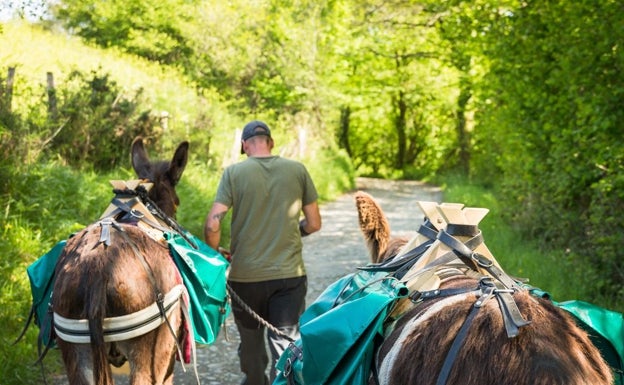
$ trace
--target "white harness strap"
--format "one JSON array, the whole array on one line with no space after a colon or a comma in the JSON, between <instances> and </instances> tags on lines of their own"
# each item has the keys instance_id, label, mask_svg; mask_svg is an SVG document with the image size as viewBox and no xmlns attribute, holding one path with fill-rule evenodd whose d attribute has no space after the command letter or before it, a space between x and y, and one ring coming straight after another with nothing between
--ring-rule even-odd
<instances>
[{"instance_id":1,"label":"white harness strap","mask_svg":"<svg viewBox=\"0 0 624 385\"><path fill-rule=\"evenodd\" d=\"M127 340L147 333L155 329L166 321L160 312L157 303L153 304L139 311L122 316L106 318L103 320L104 342L110 342ZM58 337L65 341L73 343L91 343L88 321L87 319L71 319L60 316L57 312L53 315L55 331ZM185 286L181 284L173 287L165 296L163 304L168 318L179 304L180 298L185 291Z\"/></svg>"}]
</instances>

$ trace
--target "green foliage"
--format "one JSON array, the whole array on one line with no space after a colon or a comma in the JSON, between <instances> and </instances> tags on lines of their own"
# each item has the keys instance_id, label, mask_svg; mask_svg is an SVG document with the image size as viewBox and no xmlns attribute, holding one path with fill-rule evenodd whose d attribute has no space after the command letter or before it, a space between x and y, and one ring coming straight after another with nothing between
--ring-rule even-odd
<instances>
[{"instance_id":1,"label":"green foliage","mask_svg":"<svg viewBox=\"0 0 624 385\"><path fill-rule=\"evenodd\" d=\"M181 203L177 215L177 221L192 233L203 239L203 226L206 216L212 205L221 175L221 173L216 171L214 167L208 164L195 161L188 164L184 173L182 180L176 189L180 197ZM223 230L226 237L229 232L228 228Z\"/></svg>"},{"instance_id":2,"label":"green foliage","mask_svg":"<svg viewBox=\"0 0 624 385\"><path fill-rule=\"evenodd\" d=\"M324 81L336 91L329 95L335 97L343 111L348 111L349 115L343 115L336 133L341 145L347 150L360 174L372 176L391 176L404 172L409 175L427 176L435 172L453 153L448 147L454 140L452 114L454 99L454 89L448 85L456 83L457 75L453 69L441 66L440 58L444 56L434 27L437 13L418 2L366 1L362 2L346 2L344 13L333 29L353 37L343 43L328 39L336 47L326 47L333 61Z\"/></svg>"},{"instance_id":3,"label":"green foliage","mask_svg":"<svg viewBox=\"0 0 624 385\"><path fill-rule=\"evenodd\" d=\"M11 22L4 25L4 31L0 36L0 77L5 74L8 66L15 66L16 72L12 108L12 113L25 123L23 129L38 138L26 149L41 153L42 145L62 126L62 121L55 125L46 125L48 117L45 79L48 72L53 75L57 96L76 95L81 87L91 80L89 74L105 79L109 86L114 84L120 99L140 103L136 107L137 114L149 111L152 119L159 118L158 124L163 130L162 145L167 148L187 138L192 133L196 139L203 135L221 140L222 131L227 130L227 142L231 139L229 134L238 120L235 114L228 111L227 103L221 101L220 96L209 90L203 90L200 96L193 84L189 84L176 69L159 65L140 58L122 53L117 49L97 49L86 45L75 38L44 29L40 26ZM70 86L68 79L70 75L77 71L81 73L82 81L76 77ZM202 116L208 115L217 120L206 126ZM37 133L33 127L46 130ZM225 143L217 142L220 147Z\"/></svg>"},{"instance_id":4,"label":"green foliage","mask_svg":"<svg viewBox=\"0 0 624 385\"><path fill-rule=\"evenodd\" d=\"M197 3L195 22L191 34L194 54L186 71L201 87L217 89L219 93L236 102L239 108L256 113L263 111L276 111L280 114L295 114L316 102L312 99L319 91L315 73L319 52L317 48L319 18L328 2L305 1L289 4L280 1L252 2L242 0L227 2L213 0Z\"/></svg>"},{"instance_id":5,"label":"green foliage","mask_svg":"<svg viewBox=\"0 0 624 385\"><path fill-rule=\"evenodd\" d=\"M156 3L148 1L132 0L99 1L87 2L79 0L65 0L56 4L52 10L57 19L63 22L65 28L86 39L102 47L116 46L129 53L144 57L150 60L166 64L172 64L182 62L190 55L191 50L184 32L184 26L191 15L187 1L179 0L162 0Z\"/></svg>"},{"instance_id":6,"label":"green foliage","mask_svg":"<svg viewBox=\"0 0 624 385\"><path fill-rule=\"evenodd\" d=\"M590 207L588 208L587 221L585 229L587 235L581 242L577 253L584 253L583 258L588 261L594 266L600 267L597 271L595 283L596 287L600 289L603 296L611 300L621 300L624 296L624 289L621 284L622 276L622 259L623 255L620 247L622 243L622 234L624 234L624 220L620 214L624 208L624 172L615 173L605 170L605 175L600 180L592 185ZM617 167L622 170L622 152L612 158L621 166Z\"/></svg>"},{"instance_id":7,"label":"green foliage","mask_svg":"<svg viewBox=\"0 0 624 385\"><path fill-rule=\"evenodd\" d=\"M312 178L319 193L319 201L323 202L332 200L346 191L352 190L355 186L353 165L344 150L329 148L316 153L310 158L303 160Z\"/></svg>"},{"instance_id":8,"label":"green foliage","mask_svg":"<svg viewBox=\"0 0 624 385\"><path fill-rule=\"evenodd\" d=\"M624 223L614 211L622 207L623 197L619 191L624 145L621 133L624 88L618 80L619 69L624 63L618 47L624 33L622 16L617 2L585 1L577 2L555 1L543 6L529 2L501 16L489 45L492 64L487 80L492 86L485 95L490 103L484 107L479 141L481 165L491 164L478 171L480 176L496 169L494 182L500 187L508 205L517 208L508 216L525 232L553 248L568 249L581 260L594 266L605 266L604 276L595 283L607 295L620 293L624 256L620 247Z\"/></svg>"},{"instance_id":9,"label":"green foliage","mask_svg":"<svg viewBox=\"0 0 624 385\"><path fill-rule=\"evenodd\" d=\"M126 96L122 90L109 74L94 73L87 75L74 70L69 76L61 94L58 111L53 120L59 127L50 141L49 150L52 154L57 154L68 164L76 168L85 167L92 167L98 170L111 170L127 164L128 150L133 139L138 136L157 141L162 131L155 131L156 119L147 111L138 111L141 93L140 89L133 95Z\"/></svg>"},{"instance_id":10,"label":"green foliage","mask_svg":"<svg viewBox=\"0 0 624 385\"><path fill-rule=\"evenodd\" d=\"M33 88L21 81L21 79L15 80L10 99L6 84L8 80L0 75L0 167L10 168L18 165L31 164L39 158L43 149L42 143L46 134L45 123L45 105L40 104L40 98L32 99L22 105L20 109L11 108L11 100L19 100L25 95L30 95L34 92Z\"/></svg>"}]
</instances>

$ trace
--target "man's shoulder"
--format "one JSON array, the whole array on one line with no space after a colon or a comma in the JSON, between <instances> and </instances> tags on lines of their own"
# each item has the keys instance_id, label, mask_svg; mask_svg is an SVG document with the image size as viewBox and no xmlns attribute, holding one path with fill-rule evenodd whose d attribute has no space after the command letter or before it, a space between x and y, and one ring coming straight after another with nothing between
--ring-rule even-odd
<instances>
[{"instance_id":1,"label":"man's shoulder","mask_svg":"<svg viewBox=\"0 0 624 385\"><path fill-rule=\"evenodd\" d=\"M275 156L277 161L291 164L302 164L300 161L293 159L279 156Z\"/></svg>"},{"instance_id":2,"label":"man's shoulder","mask_svg":"<svg viewBox=\"0 0 624 385\"><path fill-rule=\"evenodd\" d=\"M305 172L307 172L307 169L305 165L301 162L293 159L285 158L280 158L279 162L283 165L282 167L286 169L292 170L292 172L300 173Z\"/></svg>"},{"instance_id":3,"label":"man's shoulder","mask_svg":"<svg viewBox=\"0 0 624 385\"><path fill-rule=\"evenodd\" d=\"M300 166L305 167L303 163L301 161L290 158L283 157L279 156L277 156L275 157L278 162L282 162L288 164Z\"/></svg>"},{"instance_id":4,"label":"man's shoulder","mask_svg":"<svg viewBox=\"0 0 624 385\"><path fill-rule=\"evenodd\" d=\"M278 169L286 171L298 172L307 171L305 165L300 161L288 158L282 157L278 155L274 155L270 157L250 157L237 163L232 164L225 169L231 172L246 172L242 170L253 170L261 165L273 169Z\"/></svg>"}]
</instances>

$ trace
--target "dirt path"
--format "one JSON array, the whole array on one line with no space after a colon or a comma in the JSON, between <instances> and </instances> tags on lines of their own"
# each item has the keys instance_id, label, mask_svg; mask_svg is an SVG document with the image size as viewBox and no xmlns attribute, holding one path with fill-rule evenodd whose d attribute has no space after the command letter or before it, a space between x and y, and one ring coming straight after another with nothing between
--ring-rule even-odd
<instances>
[{"instance_id":1,"label":"dirt path","mask_svg":"<svg viewBox=\"0 0 624 385\"><path fill-rule=\"evenodd\" d=\"M323 225L322 230L305 238L303 252L308 275L309 287L307 300L309 305L330 284L339 278L353 271L358 266L366 264L368 256L358 225L356 209L352 192L321 206ZM423 216L414 203L419 200L441 202L441 193L438 188L412 181L387 181L375 179L361 178L357 182L357 188L372 195L382 207L386 214L395 235L413 232L423 222ZM198 350L198 373L202 385L238 385L242 377L239 370L237 357L238 335L233 320L230 316L214 344L207 346L201 346ZM177 363L175 378L175 384L184 385L192 385L196 383L192 368L188 367L186 373L182 371L181 365ZM116 383L123 385L128 383L127 376L116 375ZM66 385L61 382L55 385Z\"/></svg>"}]
</instances>

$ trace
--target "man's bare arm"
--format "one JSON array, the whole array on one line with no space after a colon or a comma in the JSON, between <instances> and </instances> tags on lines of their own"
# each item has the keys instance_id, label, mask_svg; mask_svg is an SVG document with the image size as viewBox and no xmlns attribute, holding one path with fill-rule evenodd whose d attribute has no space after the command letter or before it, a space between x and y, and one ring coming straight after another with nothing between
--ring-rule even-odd
<instances>
[{"instance_id":1,"label":"man's bare arm","mask_svg":"<svg viewBox=\"0 0 624 385\"><path fill-rule=\"evenodd\" d=\"M303 236L319 231L321 228L322 222L318 204L316 201L302 207L304 218L300 222L300 229Z\"/></svg>"},{"instance_id":2,"label":"man's bare arm","mask_svg":"<svg viewBox=\"0 0 624 385\"><path fill-rule=\"evenodd\" d=\"M220 237L221 223L223 219L227 213L229 207L221 203L215 202L212 207L206 218L204 229L204 235L206 243L211 247L216 250L219 248Z\"/></svg>"}]
</instances>

